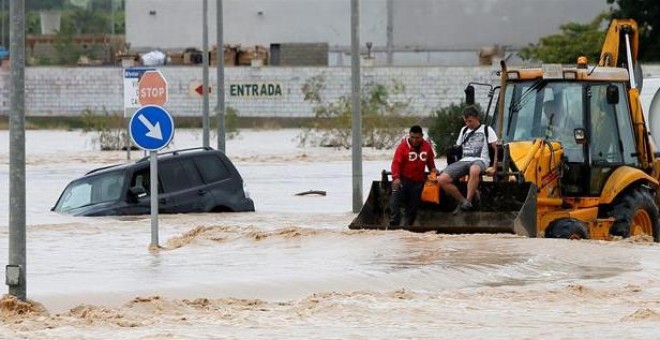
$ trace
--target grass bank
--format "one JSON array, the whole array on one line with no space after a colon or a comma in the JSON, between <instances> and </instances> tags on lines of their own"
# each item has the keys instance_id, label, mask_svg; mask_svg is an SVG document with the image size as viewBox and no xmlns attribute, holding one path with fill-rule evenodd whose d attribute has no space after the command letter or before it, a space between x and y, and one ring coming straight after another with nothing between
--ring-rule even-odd
<instances>
[{"instance_id":1,"label":"grass bank","mask_svg":"<svg viewBox=\"0 0 660 340\"><path fill-rule=\"evenodd\" d=\"M238 128L269 129L294 128L304 128L313 126L314 118L293 118L287 117L283 118L263 117L237 117ZM82 117L27 117L25 121L25 128L30 130L41 129L49 129L70 130L81 129L86 125ZM201 117L174 117L174 123L177 128L202 128L202 121ZM7 116L0 116L0 130L5 130L9 129L9 120ZM214 130L218 124L214 116L210 118L210 125ZM126 119L126 124L128 123L128 119Z\"/></svg>"},{"instance_id":2,"label":"grass bank","mask_svg":"<svg viewBox=\"0 0 660 340\"><path fill-rule=\"evenodd\" d=\"M238 128L261 129L303 128L312 128L317 118L309 117L305 118L287 117L237 117ZM43 129L46 130L69 130L82 129L84 126L84 121L82 117L27 117L25 124L26 129L33 130ZM177 128L202 128L202 121L200 117L174 117L174 123ZM0 130L5 130L9 129L8 116L0 116ZM210 125L212 129L216 129L217 123L215 117L210 117ZM418 121L422 122L425 127L430 118L419 118ZM129 123L127 118L126 123Z\"/></svg>"}]
</instances>

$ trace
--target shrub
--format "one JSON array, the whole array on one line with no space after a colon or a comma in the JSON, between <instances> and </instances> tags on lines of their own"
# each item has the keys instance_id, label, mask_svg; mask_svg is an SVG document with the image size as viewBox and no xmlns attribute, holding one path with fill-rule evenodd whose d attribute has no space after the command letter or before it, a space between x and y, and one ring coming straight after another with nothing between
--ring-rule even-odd
<instances>
[{"instance_id":1,"label":"shrub","mask_svg":"<svg viewBox=\"0 0 660 340\"><path fill-rule=\"evenodd\" d=\"M102 151L125 150L129 137L122 112L109 112L104 108L103 112L100 114L89 109L84 110L81 116L83 133L88 133L92 132L96 134L92 139L93 144L98 144Z\"/></svg>"},{"instance_id":2,"label":"shrub","mask_svg":"<svg viewBox=\"0 0 660 340\"><path fill-rule=\"evenodd\" d=\"M239 128L239 110L236 109L230 106L226 106L225 111L224 124L225 134L225 138L232 139L237 137L240 133ZM216 117L210 117L210 136L213 138L217 138L217 121Z\"/></svg>"},{"instance_id":3,"label":"shrub","mask_svg":"<svg viewBox=\"0 0 660 340\"><path fill-rule=\"evenodd\" d=\"M399 82L395 81L387 85L371 83L364 86L361 96L361 109L363 146L372 147L379 149L392 148L409 126L418 119L410 115L409 100L403 101L392 100L390 96L400 96L405 94L405 87ZM322 96L322 92L325 88L325 79L322 74L311 78L301 87L304 96L304 100L315 105L313 109L316 119L310 128L304 130L298 137L301 145L311 143L322 146L350 148L352 144L352 101L350 96L341 96L334 102L326 102Z\"/></svg>"},{"instance_id":4,"label":"shrub","mask_svg":"<svg viewBox=\"0 0 660 340\"><path fill-rule=\"evenodd\" d=\"M458 104L453 104L435 111L431 118L431 122L429 128L429 136L435 144L438 155L444 155L447 148L455 144L456 141L461 128L465 125L462 116L463 109L468 106L465 102Z\"/></svg>"}]
</instances>

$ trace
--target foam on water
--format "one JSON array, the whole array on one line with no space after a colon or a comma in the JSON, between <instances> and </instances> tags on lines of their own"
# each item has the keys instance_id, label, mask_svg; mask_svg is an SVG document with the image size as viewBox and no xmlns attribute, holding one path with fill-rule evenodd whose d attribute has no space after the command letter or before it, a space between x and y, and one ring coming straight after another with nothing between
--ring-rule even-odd
<instances>
[{"instance_id":1,"label":"foam on water","mask_svg":"<svg viewBox=\"0 0 660 340\"><path fill-rule=\"evenodd\" d=\"M490 338L656 338L660 312L659 245L640 238L612 242L530 239L509 235L460 235L416 234L403 231L352 231L346 227L355 215L351 211L352 187L350 151L296 146L296 130L242 131L238 139L228 141L227 150L247 182L258 211L254 213L160 215L160 249L150 249L150 216L86 218L57 215L49 211L65 184L95 167L122 162L126 153L94 151L88 136L66 131L28 131L27 159L28 285L29 304L21 304L6 297L0 301L0 337L55 338L124 338L147 339L178 338ZM363 191L365 199L371 184L389 164L392 151L365 150ZM7 263L8 202L0 206L0 262ZM178 131L174 141L178 148L199 145L200 136L190 131ZM7 134L0 131L0 164L8 164ZM327 196L294 194L307 190L326 190ZM0 167L0 181L8 182L8 166ZM0 197L8 197L8 186L0 186Z\"/></svg>"}]
</instances>

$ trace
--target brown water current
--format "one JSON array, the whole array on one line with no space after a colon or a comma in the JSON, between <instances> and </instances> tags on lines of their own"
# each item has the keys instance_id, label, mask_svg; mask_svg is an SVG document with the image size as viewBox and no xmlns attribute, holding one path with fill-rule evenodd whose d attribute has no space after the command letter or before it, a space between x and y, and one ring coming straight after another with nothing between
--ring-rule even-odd
<instances>
[{"instance_id":1,"label":"brown water current","mask_svg":"<svg viewBox=\"0 0 660 340\"><path fill-rule=\"evenodd\" d=\"M49 148L28 143L27 189L28 211L28 302L5 295L0 298L0 339L359 339L657 339L660 329L660 245L644 237L610 242L533 239L501 234L446 235L431 233L417 234L404 231L356 231L346 228L355 215L351 211L351 173L350 152L295 146L295 130L243 131L241 140L228 140L227 150L247 182L258 211L254 213L160 215L160 248L150 250L150 216L83 218L57 215L49 211L66 183L94 167L123 161L124 153L98 153L88 143L89 137L72 131L28 132L28 141L39 137L54 141ZM366 150L364 189L366 195L372 180L378 180L381 169L388 167L392 151ZM0 261L6 265L8 250L8 189L0 186ZM176 147L186 147L199 141L193 132L177 132ZM7 135L0 131L0 164L8 164ZM305 190L325 190L327 195L295 196ZM8 168L0 168L0 181L8 182Z\"/></svg>"}]
</instances>

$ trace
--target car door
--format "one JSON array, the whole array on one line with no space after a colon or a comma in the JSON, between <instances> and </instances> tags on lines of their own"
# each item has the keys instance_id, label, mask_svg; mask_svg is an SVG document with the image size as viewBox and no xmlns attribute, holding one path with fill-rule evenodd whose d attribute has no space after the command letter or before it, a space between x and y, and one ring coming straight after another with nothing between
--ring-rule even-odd
<instances>
[{"instance_id":1,"label":"car door","mask_svg":"<svg viewBox=\"0 0 660 340\"><path fill-rule=\"evenodd\" d=\"M139 164L132 169L128 171L128 185L126 188L126 204L120 208L120 215L136 215L149 214L151 210L150 200L151 196L150 185L150 171L149 164L143 165ZM159 195L162 194L162 189L159 188Z\"/></svg>"},{"instance_id":2,"label":"car door","mask_svg":"<svg viewBox=\"0 0 660 340\"><path fill-rule=\"evenodd\" d=\"M177 159L167 160L159 163L159 177L162 194L159 194L159 210L164 213L175 213L198 212L203 211L204 207L203 200L199 198L204 196L206 192L199 174L190 160L185 158L181 160Z\"/></svg>"},{"instance_id":3,"label":"car door","mask_svg":"<svg viewBox=\"0 0 660 340\"><path fill-rule=\"evenodd\" d=\"M226 164L222 161L218 155L214 154L208 154L199 157L195 157L194 161L202 176L203 180L215 199L216 205L216 210L221 211L236 211L241 202L244 198L242 187L242 183L239 178L232 176L232 173Z\"/></svg>"}]
</instances>

